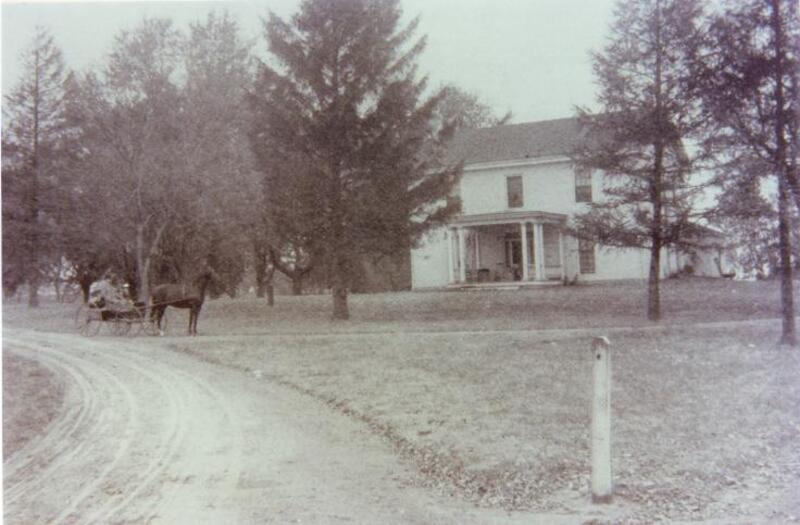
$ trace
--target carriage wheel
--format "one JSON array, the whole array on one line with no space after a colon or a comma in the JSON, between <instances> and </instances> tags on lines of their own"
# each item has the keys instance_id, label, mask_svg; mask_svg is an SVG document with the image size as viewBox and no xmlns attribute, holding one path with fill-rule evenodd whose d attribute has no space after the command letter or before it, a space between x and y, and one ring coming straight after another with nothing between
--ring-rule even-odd
<instances>
[{"instance_id":1,"label":"carriage wheel","mask_svg":"<svg viewBox=\"0 0 800 525\"><path fill-rule=\"evenodd\" d=\"M147 322L145 317L143 313L144 309L142 308L136 307L131 311L131 316L128 322L130 330L127 335L134 336L140 335L145 328L144 324Z\"/></svg>"},{"instance_id":2,"label":"carriage wheel","mask_svg":"<svg viewBox=\"0 0 800 525\"><path fill-rule=\"evenodd\" d=\"M81 335L88 336L95 336L99 331L102 323L101 310L96 308L92 308L86 304L82 304L76 312L75 319L76 328Z\"/></svg>"},{"instance_id":3,"label":"carriage wheel","mask_svg":"<svg viewBox=\"0 0 800 525\"><path fill-rule=\"evenodd\" d=\"M130 328L130 320L120 316L116 316L113 320L110 321L111 325L110 324L112 334L116 336L124 336L129 332Z\"/></svg>"}]
</instances>

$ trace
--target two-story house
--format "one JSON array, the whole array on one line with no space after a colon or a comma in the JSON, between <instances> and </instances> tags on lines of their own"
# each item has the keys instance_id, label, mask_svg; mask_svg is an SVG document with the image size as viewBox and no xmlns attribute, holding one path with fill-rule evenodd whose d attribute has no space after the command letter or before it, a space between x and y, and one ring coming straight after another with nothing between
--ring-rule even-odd
<instances>
[{"instance_id":1,"label":"two-story house","mask_svg":"<svg viewBox=\"0 0 800 525\"><path fill-rule=\"evenodd\" d=\"M586 203L603 198L603 174L577 170L568 155L578 144L582 134L576 118L500 126L463 131L453 139L448 152L449 162L464 161L464 170L458 188L463 210L444 227L430 232L411 253L412 289L419 289L474 283L542 283L565 280L598 280L647 278L649 267L649 253L641 249L606 248L566 235L565 227L569 218L586 207ZM690 260L688 254L664 252L661 275L678 271ZM715 249L701 257L693 255L694 273L714 275L719 273L712 260L717 253Z\"/></svg>"}]
</instances>

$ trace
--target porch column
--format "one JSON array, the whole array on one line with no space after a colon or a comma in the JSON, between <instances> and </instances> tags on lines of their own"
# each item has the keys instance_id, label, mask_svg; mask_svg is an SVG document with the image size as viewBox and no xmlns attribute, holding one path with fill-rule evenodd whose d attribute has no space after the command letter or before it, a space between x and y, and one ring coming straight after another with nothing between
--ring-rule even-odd
<instances>
[{"instance_id":1,"label":"porch column","mask_svg":"<svg viewBox=\"0 0 800 525\"><path fill-rule=\"evenodd\" d=\"M534 223L534 228L535 272L535 280L540 281L545 280L546 277L545 273L543 237L543 227L541 223Z\"/></svg>"},{"instance_id":2,"label":"porch column","mask_svg":"<svg viewBox=\"0 0 800 525\"><path fill-rule=\"evenodd\" d=\"M522 262L522 281L529 281L528 263L529 265L528 256L527 231L527 223L525 222L520 223L521 231L521 240Z\"/></svg>"},{"instance_id":3,"label":"porch column","mask_svg":"<svg viewBox=\"0 0 800 525\"><path fill-rule=\"evenodd\" d=\"M455 263L454 249L453 245L455 240L455 237L453 233L453 228L447 228L447 234L448 258L449 262L448 269L448 279L451 284L455 282L455 275L454 271Z\"/></svg>"},{"instance_id":4,"label":"porch column","mask_svg":"<svg viewBox=\"0 0 800 525\"><path fill-rule=\"evenodd\" d=\"M559 252L559 260L561 272L561 277L562 283L566 276L566 272L564 256L564 248L563 229L559 228L558 236Z\"/></svg>"},{"instance_id":5,"label":"porch column","mask_svg":"<svg viewBox=\"0 0 800 525\"><path fill-rule=\"evenodd\" d=\"M475 269L476 273L481 267L480 258L479 233L478 230L473 231L475 243Z\"/></svg>"},{"instance_id":6,"label":"porch column","mask_svg":"<svg viewBox=\"0 0 800 525\"><path fill-rule=\"evenodd\" d=\"M459 280L462 284L466 282L466 251L465 234L465 230L463 227L459 227L458 230L459 254Z\"/></svg>"}]
</instances>

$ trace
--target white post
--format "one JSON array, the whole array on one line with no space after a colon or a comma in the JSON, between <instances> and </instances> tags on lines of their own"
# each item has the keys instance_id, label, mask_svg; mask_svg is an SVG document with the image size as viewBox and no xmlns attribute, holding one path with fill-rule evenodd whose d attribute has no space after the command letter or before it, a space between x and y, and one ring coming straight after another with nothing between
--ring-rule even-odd
<instances>
[{"instance_id":1,"label":"white post","mask_svg":"<svg viewBox=\"0 0 800 525\"><path fill-rule=\"evenodd\" d=\"M475 270L477 271L481 268L480 257L480 249L479 240L480 236L478 230L476 230L473 232L475 243Z\"/></svg>"},{"instance_id":2,"label":"white post","mask_svg":"<svg viewBox=\"0 0 800 525\"><path fill-rule=\"evenodd\" d=\"M592 503L610 503L612 499L611 444L610 428L611 418L611 370L610 341L605 337L596 337L592 342L593 376L593 390L591 436L591 460L592 464L591 483Z\"/></svg>"},{"instance_id":3,"label":"white post","mask_svg":"<svg viewBox=\"0 0 800 525\"><path fill-rule=\"evenodd\" d=\"M561 272L561 277L562 283L566 276L566 272L564 256L564 248L563 231L559 228L559 235L558 239L559 245L559 257Z\"/></svg>"},{"instance_id":4,"label":"white post","mask_svg":"<svg viewBox=\"0 0 800 525\"><path fill-rule=\"evenodd\" d=\"M459 280L462 284L466 282L466 253L465 230L462 226L458 228L459 254Z\"/></svg>"},{"instance_id":5,"label":"white post","mask_svg":"<svg viewBox=\"0 0 800 525\"><path fill-rule=\"evenodd\" d=\"M455 237L453 234L453 229L448 227L447 232L448 254L449 263L448 270L448 279L451 284L455 282L455 274L454 270L455 264L454 249L453 245L455 241Z\"/></svg>"},{"instance_id":6,"label":"white post","mask_svg":"<svg viewBox=\"0 0 800 525\"><path fill-rule=\"evenodd\" d=\"M534 223L534 239L535 261L535 279L538 281L545 280L546 277L545 272L544 249L543 230L543 225L540 223Z\"/></svg>"},{"instance_id":7,"label":"white post","mask_svg":"<svg viewBox=\"0 0 800 525\"><path fill-rule=\"evenodd\" d=\"M527 229L527 223L525 222L520 223L521 231L522 272L522 281L529 281L528 263L529 265L528 256Z\"/></svg>"}]
</instances>

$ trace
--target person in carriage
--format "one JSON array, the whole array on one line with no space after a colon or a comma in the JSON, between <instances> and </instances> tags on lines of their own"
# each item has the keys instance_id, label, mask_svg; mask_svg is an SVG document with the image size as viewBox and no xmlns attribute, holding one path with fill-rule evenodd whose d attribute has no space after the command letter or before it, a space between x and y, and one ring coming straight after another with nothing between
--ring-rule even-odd
<instances>
[{"instance_id":1,"label":"person in carriage","mask_svg":"<svg viewBox=\"0 0 800 525\"><path fill-rule=\"evenodd\" d=\"M89 306L115 312L122 312L129 311L134 307L134 303L130 297L126 287L120 284L120 279L109 271L107 271L100 280L94 282L90 285L89 298Z\"/></svg>"}]
</instances>

